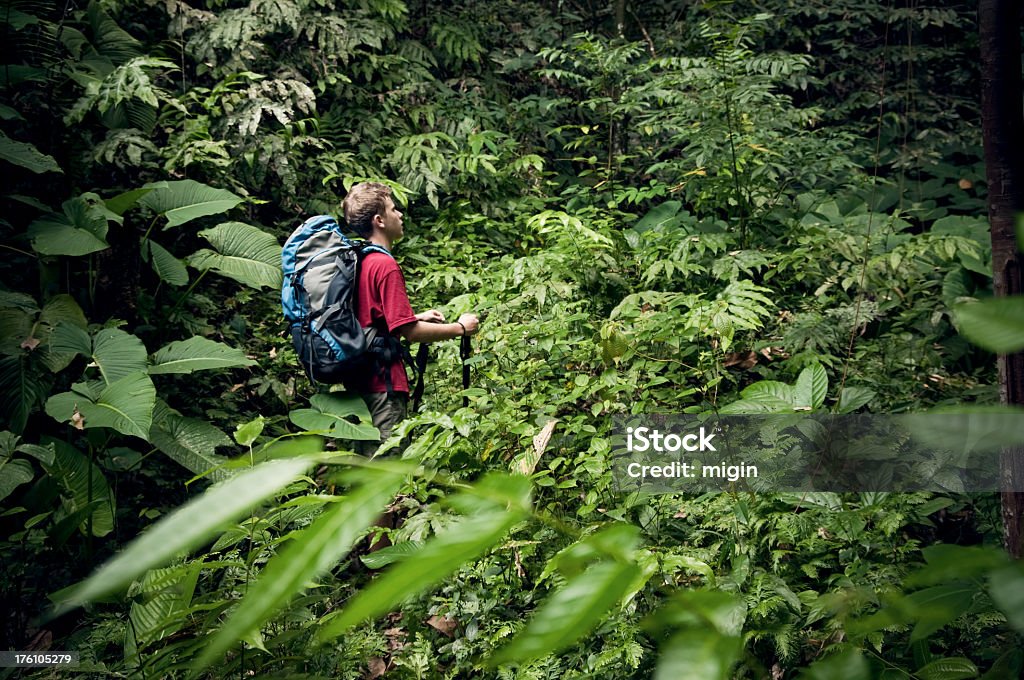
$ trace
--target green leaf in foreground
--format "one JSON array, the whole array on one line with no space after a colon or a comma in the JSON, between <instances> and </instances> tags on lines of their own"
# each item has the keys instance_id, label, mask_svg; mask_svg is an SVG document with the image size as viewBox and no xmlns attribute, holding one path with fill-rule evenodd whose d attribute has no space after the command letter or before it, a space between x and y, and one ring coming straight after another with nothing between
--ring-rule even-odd
<instances>
[{"instance_id":1,"label":"green leaf in foreground","mask_svg":"<svg viewBox=\"0 0 1024 680\"><path fill-rule=\"evenodd\" d=\"M59 614L112 593L121 591L147 571L166 563L182 552L189 551L206 541L226 524L240 517L252 508L292 482L314 463L314 457L272 461L238 474L225 483L213 487L155 524L81 584L62 594L55 611Z\"/></svg>"},{"instance_id":2,"label":"green leaf in foreground","mask_svg":"<svg viewBox=\"0 0 1024 680\"><path fill-rule=\"evenodd\" d=\"M490 660L493 665L514 662L526 662L564 649L588 633L622 597L640 571L635 564L606 561L594 565L568 582L544 602L525 628L509 643L498 651Z\"/></svg>"},{"instance_id":3,"label":"green leaf in foreground","mask_svg":"<svg viewBox=\"0 0 1024 680\"><path fill-rule=\"evenodd\" d=\"M861 653L853 648L834 654L817 661L809 667L799 676L800 680L870 680L871 676L869 665Z\"/></svg>"},{"instance_id":4,"label":"green leaf in foreground","mask_svg":"<svg viewBox=\"0 0 1024 680\"><path fill-rule=\"evenodd\" d=\"M365 620L385 614L407 598L438 583L455 571L463 564L477 557L495 545L523 517L522 512L495 510L457 521L425 545L417 554L396 565L356 595L342 611L324 618L317 637L320 643L324 643L340 635L349 628Z\"/></svg>"},{"instance_id":5,"label":"green leaf in foreground","mask_svg":"<svg viewBox=\"0 0 1024 680\"><path fill-rule=\"evenodd\" d=\"M255 584L251 585L244 599L205 647L198 663L199 668L204 668L216 660L236 641L255 631L292 597L302 591L306 584L326 572L348 552L363 533L383 511L401 485L402 475L384 473L378 475L352 493L349 497L327 509L316 521L296 535L264 568Z\"/></svg>"},{"instance_id":6,"label":"green leaf in foreground","mask_svg":"<svg viewBox=\"0 0 1024 680\"><path fill-rule=\"evenodd\" d=\"M954 309L957 322L962 334L975 344L996 353L1012 353L1024 348L1024 296L1011 296L958 305Z\"/></svg>"},{"instance_id":7,"label":"green leaf in foreground","mask_svg":"<svg viewBox=\"0 0 1024 680\"><path fill-rule=\"evenodd\" d=\"M739 657L742 650L741 638L723 635L713 629L693 628L674 635L662 649L655 675L655 680L675 680L679 678L699 678L703 680L727 680L730 676L730 670Z\"/></svg>"},{"instance_id":8,"label":"green leaf in foreground","mask_svg":"<svg viewBox=\"0 0 1024 680\"><path fill-rule=\"evenodd\" d=\"M989 592L993 601L1004 613L1010 626L1019 633L1024 634L1024 569L1020 563L1016 563L990 574Z\"/></svg>"},{"instance_id":9,"label":"green leaf in foreground","mask_svg":"<svg viewBox=\"0 0 1024 680\"><path fill-rule=\"evenodd\" d=\"M198 370L256 365L256 362L246 357L242 350L199 336L195 336L183 341L175 341L158 350L152 357L152 364L149 368L149 374L188 373Z\"/></svg>"}]
</instances>

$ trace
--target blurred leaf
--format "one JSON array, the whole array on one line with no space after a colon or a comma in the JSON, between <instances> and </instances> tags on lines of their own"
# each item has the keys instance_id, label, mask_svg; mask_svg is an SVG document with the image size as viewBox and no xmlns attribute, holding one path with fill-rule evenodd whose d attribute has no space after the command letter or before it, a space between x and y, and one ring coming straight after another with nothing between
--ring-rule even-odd
<instances>
[{"instance_id":1,"label":"blurred leaf","mask_svg":"<svg viewBox=\"0 0 1024 680\"><path fill-rule=\"evenodd\" d=\"M989 577L989 592L995 605L1006 615L1008 623L1019 633L1024 634L1024 570L1019 562L994 572Z\"/></svg>"},{"instance_id":2,"label":"blurred leaf","mask_svg":"<svg viewBox=\"0 0 1024 680\"><path fill-rule=\"evenodd\" d=\"M162 519L146 531L84 581L68 591L62 591L56 610L58 614L115 592L121 591L147 571L172 559L181 553L190 551L207 540L229 523L237 519L289 484L313 464L313 458L296 458L269 462L238 474L231 479L209 489Z\"/></svg>"},{"instance_id":3,"label":"blurred leaf","mask_svg":"<svg viewBox=\"0 0 1024 680\"><path fill-rule=\"evenodd\" d=\"M730 677L730 670L737 661L742 650L742 643L739 637L724 636L713 630L695 628L681 632L671 637L662 649L654 676L655 680L676 680L680 678L699 678L703 680L726 680Z\"/></svg>"},{"instance_id":4,"label":"blurred leaf","mask_svg":"<svg viewBox=\"0 0 1024 680\"><path fill-rule=\"evenodd\" d=\"M992 352L1004 354L1024 349L1024 296L1010 296L957 305L954 309L954 314L961 332L973 343Z\"/></svg>"},{"instance_id":5,"label":"blurred leaf","mask_svg":"<svg viewBox=\"0 0 1024 680\"><path fill-rule=\"evenodd\" d=\"M34 478L34 474L32 466L30 462L22 459L6 459L0 460L0 502L8 496L20 485L30 481Z\"/></svg>"},{"instance_id":6,"label":"blurred leaf","mask_svg":"<svg viewBox=\"0 0 1024 680\"><path fill-rule=\"evenodd\" d=\"M807 668L799 676L800 680L870 680L871 676L869 665L860 652L854 649L847 650L833 654L817 661Z\"/></svg>"},{"instance_id":7,"label":"blurred leaf","mask_svg":"<svg viewBox=\"0 0 1024 680\"><path fill-rule=\"evenodd\" d=\"M585 571L569 580L565 585L545 600L524 628L506 645L498 650L489 660L492 665L527 662L566 648L588 633L621 599L640 570L635 564L606 561L595 564Z\"/></svg>"},{"instance_id":8,"label":"blurred leaf","mask_svg":"<svg viewBox=\"0 0 1024 680\"><path fill-rule=\"evenodd\" d=\"M248 634L254 632L289 600L304 589L308 583L325 573L352 549L354 544L382 513L401 485L402 476L384 473L352 492L343 502L332 505L308 527L292 535L292 539L267 563L256 582L250 585L245 597L212 638L208 638L198 663L199 668L207 667L223 654L231 645Z\"/></svg>"},{"instance_id":9,"label":"blurred leaf","mask_svg":"<svg viewBox=\"0 0 1024 680\"><path fill-rule=\"evenodd\" d=\"M384 614L409 597L443 580L465 563L477 557L495 545L522 517L522 513L509 511L495 511L459 520L452 524L431 540L413 557L398 563L355 595L340 612L325 616L316 636L321 644L333 639L360 622Z\"/></svg>"}]
</instances>

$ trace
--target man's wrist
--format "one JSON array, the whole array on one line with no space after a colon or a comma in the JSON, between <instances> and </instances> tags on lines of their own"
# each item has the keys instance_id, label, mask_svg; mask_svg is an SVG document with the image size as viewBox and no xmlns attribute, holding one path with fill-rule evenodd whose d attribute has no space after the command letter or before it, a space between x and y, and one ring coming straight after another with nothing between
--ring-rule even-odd
<instances>
[{"instance_id":1,"label":"man's wrist","mask_svg":"<svg viewBox=\"0 0 1024 680\"><path fill-rule=\"evenodd\" d=\"M456 321L456 322L461 328L462 333L460 334L463 336L467 335L467 331L465 325L460 321Z\"/></svg>"}]
</instances>

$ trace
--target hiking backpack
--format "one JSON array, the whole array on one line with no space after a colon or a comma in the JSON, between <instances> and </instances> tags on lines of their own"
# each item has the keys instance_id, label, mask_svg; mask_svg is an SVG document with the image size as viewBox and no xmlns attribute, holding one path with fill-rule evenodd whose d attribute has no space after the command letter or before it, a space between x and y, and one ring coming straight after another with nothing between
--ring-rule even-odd
<instances>
[{"instance_id":1,"label":"hiking backpack","mask_svg":"<svg viewBox=\"0 0 1024 680\"><path fill-rule=\"evenodd\" d=\"M335 219L327 214L308 219L291 234L282 250L282 305L284 316L289 323L293 346L308 377L314 382L339 383L364 380L373 369L384 371L390 392L390 372L386 368L400 358L401 346L397 339L387 334L380 335L374 327L360 327L355 310L360 259L369 252L391 253L381 246L348 239Z\"/></svg>"}]
</instances>

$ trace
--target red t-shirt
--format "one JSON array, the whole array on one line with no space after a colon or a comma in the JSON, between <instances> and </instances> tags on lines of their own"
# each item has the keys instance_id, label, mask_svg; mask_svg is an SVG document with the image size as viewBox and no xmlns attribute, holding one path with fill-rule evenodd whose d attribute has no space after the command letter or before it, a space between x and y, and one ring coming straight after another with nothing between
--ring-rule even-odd
<instances>
[{"instance_id":1,"label":"red t-shirt","mask_svg":"<svg viewBox=\"0 0 1024 680\"><path fill-rule=\"evenodd\" d=\"M357 308L357 319L363 327L374 325L380 332L386 331L393 334L397 328L417 320L407 296L405 280L398 265L392 257L378 252L370 252L363 258L360 265ZM392 388L396 392L409 392L409 384L403 363L397 360L391 367ZM358 386L361 391L380 393L388 391L383 376L374 374L366 386Z\"/></svg>"}]
</instances>

